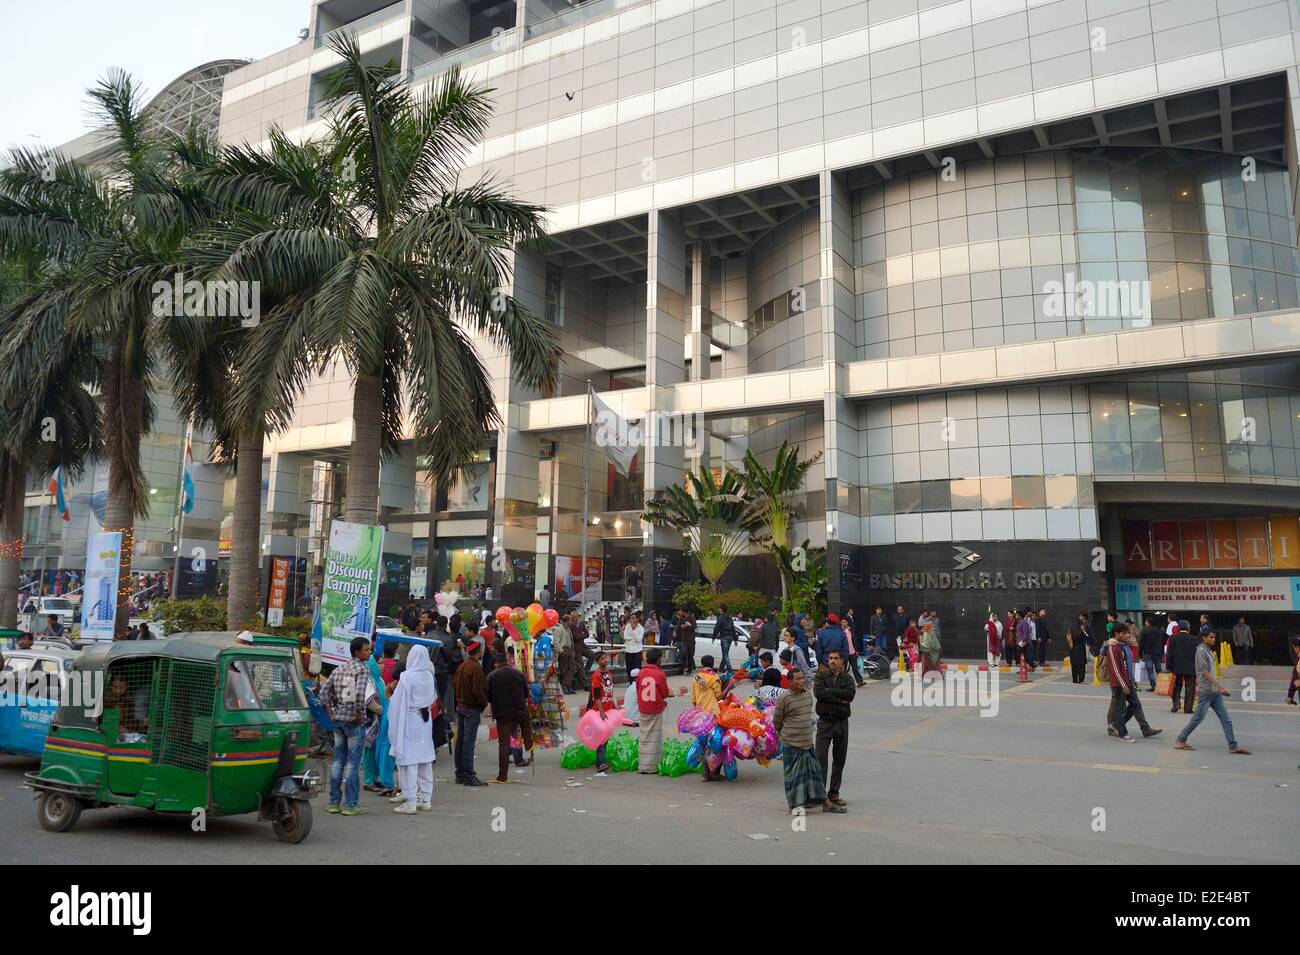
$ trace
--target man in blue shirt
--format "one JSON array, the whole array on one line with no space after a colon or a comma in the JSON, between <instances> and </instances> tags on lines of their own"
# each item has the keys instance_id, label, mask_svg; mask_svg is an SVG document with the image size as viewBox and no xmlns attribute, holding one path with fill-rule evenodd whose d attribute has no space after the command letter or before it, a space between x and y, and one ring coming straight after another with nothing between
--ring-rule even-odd
<instances>
[{"instance_id":1,"label":"man in blue shirt","mask_svg":"<svg viewBox=\"0 0 1300 955\"><path fill-rule=\"evenodd\" d=\"M837 614L831 613L827 615L823 628L817 631L815 649L819 663L824 662L831 651L839 651L843 660L848 658L847 645Z\"/></svg>"}]
</instances>

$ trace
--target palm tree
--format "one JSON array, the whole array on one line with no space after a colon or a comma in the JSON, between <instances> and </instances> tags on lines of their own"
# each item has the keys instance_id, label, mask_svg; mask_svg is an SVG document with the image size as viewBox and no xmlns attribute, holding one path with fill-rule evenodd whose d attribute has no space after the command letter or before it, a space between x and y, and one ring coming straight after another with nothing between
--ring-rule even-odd
<instances>
[{"instance_id":1,"label":"palm tree","mask_svg":"<svg viewBox=\"0 0 1300 955\"><path fill-rule=\"evenodd\" d=\"M642 519L654 525L672 527L682 532L692 553L698 560L702 573L716 593L720 592L720 581L727 568L746 548L754 529L746 488L740 474L725 468L719 482L709 468L702 467L696 472L687 473L685 486L673 485L647 503Z\"/></svg>"},{"instance_id":2,"label":"palm tree","mask_svg":"<svg viewBox=\"0 0 1300 955\"><path fill-rule=\"evenodd\" d=\"M128 74L115 69L89 93L93 112L116 138L117 149L103 176L96 176L68 159L20 152L0 176L0 256L11 259L38 259L60 268L67 301L67 327L77 339L93 341L102 358L98 380L103 404L103 452L110 465L104 530L122 532L116 630L123 635L128 625L131 559L134 551L134 521L149 511L148 484L140 456L141 438L151 430L154 413L152 394L159 329L166 319L153 313L153 284L171 280L183 238L203 220L205 210L176 179L173 159L153 132L140 87Z\"/></svg>"},{"instance_id":3,"label":"palm tree","mask_svg":"<svg viewBox=\"0 0 1300 955\"><path fill-rule=\"evenodd\" d=\"M67 331L67 295L56 274L49 274L39 262L9 262L0 267L0 526L4 541L0 549L0 627L13 628L16 623L18 589L24 540L25 495L30 474L46 475L61 467L66 478L75 479L96 450L99 431L97 403L87 387L98 375L97 359L88 342L74 339Z\"/></svg>"},{"instance_id":4,"label":"palm tree","mask_svg":"<svg viewBox=\"0 0 1300 955\"><path fill-rule=\"evenodd\" d=\"M256 364L274 364L267 356L282 353L286 327L316 355L341 355L356 378L345 520L373 524L377 518L380 458L396 450L406 417L437 481L446 482L467 463L499 420L490 381L471 337L475 333L510 351L513 377L527 386L547 387L558 374L559 353L548 325L506 294L511 253L517 244L539 248L543 236L542 208L509 199L488 179L461 188L456 179L463 151L484 135L491 113L490 90L470 85L455 69L443 75L426 95L416 96L391 67L364 64L354 36L344 34L329 44L343 60L327 80L325 100L332 114L322 144L309 150L272 149L274 169L254 169L227 184L229 195L268 225L243 236L222 270L227 277L257 282L280 303L252 334L244 354ZM287 225L277 217L288 210L295 218Z\"/></svg>"},{"instance_id":5,"label":"palm tree","mask_svg":"<svg viewBox=\"0 0 1300 955\"><path fill-rule=\"evenodd\" d=\"M232 541L227 594L227 628L238 630L253 627L260 602L259 570L262 509L262 462L265 437L288 426L294 402L306 386L314 356L300 323L279 322L279 348L252 348L253 328L236 315L175 316L169 325L163 343L178 411L213 434L214 463L233 466L235 475ZM169 143L195 205L207 203L211 222L193 234L181 250L177 269L192 279L219 282L225 280L225 265L243 240L276 224L285 227L311 222L315 210L307 203L288 204L271 218L251 216L237 200L253 178L264 184L290 173L308 172L306 190L327 180L313 174L331 168L315 146L292 144L276 133L268 153L242 147L218 149L197 131ZM279 303L258 286L253 295L260 309L274 312Z\"/></svg>"},{"instance_id":6,"label":"palm tree","mask_svg":"<svg viewBox=\"0 0 1300 955\"><path fill-rule=\"evenodd\" d=\"M765 468L750 450L746 450L742 480L750 495L751 510L748 522L760 529L753 540L773 555L780 572L783 602L789 597L795 577L800 571L799 565L801 554L806 559L808 540L797 549L790 548L789 537L793 516L792 497L802 490L807 473L821 457L821 451L809 459L799 460L799 446L785 441L777 450L772 468Z\"/></svg>"}]
</instances>

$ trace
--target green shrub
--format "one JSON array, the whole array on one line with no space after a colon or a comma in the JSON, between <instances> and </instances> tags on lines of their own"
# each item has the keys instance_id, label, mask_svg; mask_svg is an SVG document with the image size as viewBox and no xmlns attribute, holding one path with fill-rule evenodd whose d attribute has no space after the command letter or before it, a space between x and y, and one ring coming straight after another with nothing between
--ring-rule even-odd
<instances>
[{"instance_id":1,"label":"green shrub","mask_svg":"<svg viewBox=\"0 0 1300 955\"><path fill-rule=\"evenodd\" d=\"M711 598L710 607L711 612L724 605L728 608L728 612L734 616L752 618L770 612L772 600L755 591L742 589L734 589L723 593Z\"/></svg>"},{"instance_id":2,"label":"green shrub","mask_svg":"<svg viewBox=\"0 0 1300 955\"><path fill-rule=\"evenodd\" d=\"M698 616L707 616L709 607L714 596L711 586L704 582L685 582L678 587L674 593L672 599L674 609L683 607L693 612Z\"/></svg>"},{"instance_id":3,"label":"green shrub","mask_svg":"<svg viewBox=\"0 0 1300 955\"><path fill-rule=\"evenodd\" d=\"M182 632L213 631L223 631L227 629L226 602L205 595L194 599L185 599L160 601L151 614L151 618L162 623L166 635Z\"/></svg>"}]
</instances>

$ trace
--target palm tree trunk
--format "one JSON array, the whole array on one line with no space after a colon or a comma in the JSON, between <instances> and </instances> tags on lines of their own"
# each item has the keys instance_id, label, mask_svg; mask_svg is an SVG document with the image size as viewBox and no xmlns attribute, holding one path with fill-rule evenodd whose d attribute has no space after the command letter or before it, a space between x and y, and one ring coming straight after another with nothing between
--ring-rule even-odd
<instances>
[{"instance_id":1,"label":"palm tree trunk","mask_svg":"<svg viewBox=\"0 0 1300 955\"><path fill-rule=\"evenodd\" d=\"M257 421L246 428L239 438L236 461L235 496L233 519L233 536L228 587L227 628L236 631L251 628L260 605L260 575L258 566L260 550L262 506L262 476L264 435L263 422Z\"/></svg>"},{"instance_id":2,"label":"palm tree trunk","mask_svg":"<svg viewBox=\"0 0 1300 955\"><path fill-rule=\"evenodd\" d=\"M376 524L377 515L380 469L383 394L381 377L358 374L355 385L353 408L353 437L348 465L345 520L353 523Z\"/></svg>"},{"instance_id":3,"label":"palm tree trunk","mask_svg":"<svg viewBox=\"0 0 1300 955\"><path fill-rule=\"evenodd\" d=\"M110 462L104 528L108 532L120 532L122 536L120 553L114 639L124 639L129 625L131 588L131 568L134 551L134 524L137 502L147 498L147 488L134 483L140 479L140 447L143 428L144 380L124 371L121 353L111 358L106 367L103 384L105 415L105 449Z\"/></svg>"},{"instance_id":4,"label":"palm tree trunk","mask_svg":"<svg viewBox=\"0 0 1300 955\"><path fill-rule=\"evenodd\" d=\"M0 609L0 628L14 629L17 621L17 606L24 534L26 463L5 452L0 458L3 462L3 471L0 475L0 506L3 510L3 521L0 525Z\"/></svg>"}]
</instances>

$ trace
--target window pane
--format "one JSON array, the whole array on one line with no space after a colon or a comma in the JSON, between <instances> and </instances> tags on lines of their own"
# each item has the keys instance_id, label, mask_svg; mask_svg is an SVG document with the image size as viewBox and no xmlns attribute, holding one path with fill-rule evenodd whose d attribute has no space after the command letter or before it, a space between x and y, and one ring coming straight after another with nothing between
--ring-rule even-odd
<instances>
[{"instance_id":1,"label":"window pane","mask_svg":"<svg viewBox=\"0 0 1300 955\"><path fill-rule=\"evenodd\" d=\"M894 485L894 499L895 513L903 514L919 512L921 503L921 490L919 482L907 482Z\"/></svg>"},{"instance_id":2,"label":"window pane","mask_svg":"<svg viewBox=\"0 0 1300 955\"><path fill-rule=\"evenodd\" d=\"M1071 475L1058 475L1044 477L1046 500L1046 506L1052 508L1065 508L1078 506L1076 477Z\"/></svg>"},{"instance_id":3,"label":"window pane","mask_svg":"<svg viewBox=\"0 0 1300 955\"><path fill-rule=\"evenodd\" d=\"M981 493L984 509L1003 509L1012 507L1011 478L983 478L981 482Z\"/></svg>"},{"instance_id":4,"label":"window pane","mask_svg":"<svg viewBox=\"0 0 1300 955\"><path fill-rule=\"evenodd\" d=\"M1093 485L1092 478L1081 475L1077 477L1078 495L1078 502L1080 507L1089 507L1095 504Z\"/></svg>"},{"instance_id":5,"label":"window pane","mask_svg":"<svg viewBox=\"0 0 1300 955\"><path fill-rule=\"evenodd\" d=\"M873 516L894 514L894 486L874 486L867 489L867 514Z\"/></svg>"},{"instance_id":6,"label":"window pane","mask_svg":"<svg viewBox=\"0 0 1300 955\"><path fill-rule=\"evenodd\" d=\"M1042 476L1012 477L1013 507L1018 508L1043 508L1045 504L1044 481Z\"/></svg>"},{"instance_id":7,"label":"window pane","mask_svg":"<svg viewBox=\"0 0 1300 955\"><path fill-rule=\"evenodd\" d=\"M1129 439L1129 422L1127 402L1127 395L1123 389L1097 388L1092 391L1092 432L1094 441L1125 441Z\"/></svg>"},{"instance_id":8,"label":"window pane","mask_svg":"<svg viewBox=\"0 0 1300 955\"><path fill-rule=\"evenodd\" d=\"M1132 471L1132 451L1128 442L1094 442L1093 452L1094 462L1094 469L1096 473L1128 473Z\"/></svg>"},{"instance_id":9,"label":"window pane","mask_svg":"<svg viewBox=\"0 0 1300 955\"><path fill-rule=\"evenodd\" d=\"M980 483L979 479L969 478L952 480L950 486L951 506L953 510L978 510L981 504Z\"/></svg>"},{"instance_id":10,"label":"window pane","mask_svg":"<svg viewBox=\"0 0 1300 955\"><path fill-rule=\"evenodd\" d=\"M1131 440L1153 442L1161 440L1160 418L1156 384L1152 382L1135 382L1129 386L1129 406Z\"/></svg>"},{"instance_id":11,"label":"window pane","mask_svg":"<svg viewBox=\"0 0 1300 955\"><path fill-rule=\"evenodd\" d=\"M948 480L922 482L921 510L929 512L938 511L946 511L951 509Z\"/></svg>"}]
</instances>

